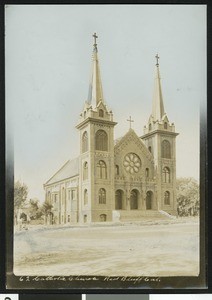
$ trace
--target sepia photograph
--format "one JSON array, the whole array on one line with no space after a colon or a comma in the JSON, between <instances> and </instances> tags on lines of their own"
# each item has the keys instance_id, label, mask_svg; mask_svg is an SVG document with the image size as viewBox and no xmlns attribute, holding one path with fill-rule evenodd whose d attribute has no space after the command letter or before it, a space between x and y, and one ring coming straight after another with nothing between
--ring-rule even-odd
<instances>
[{"instance_id":1,"label":"sepia photograph","mask_svg":"<svg viewBox=\"0 0 212 300\"><path fill-rule=\"evenodd\" d=\"M206 281L198 282L204 262L201 258L204 241L204 197L200 197L200 164L204 167L200 152L200 122L201 108L205 109L207 99L206 86L206 5L6 5L5 10L5 53L6 121L7 145L7 153L13 151L13 180L7 183L7 187L11 192L6 200L12 229L8 227L12 253L8 256L9 266L7 276L9 288L23 288L39 284L44 288L52 287L83 288L84 282L94 288L105 287L164 288L169 280L175 279L175 287L191 287L190 280L179 280L185 277L196 279L197 286L206 287Z\"/></svg>"}]
</instances>

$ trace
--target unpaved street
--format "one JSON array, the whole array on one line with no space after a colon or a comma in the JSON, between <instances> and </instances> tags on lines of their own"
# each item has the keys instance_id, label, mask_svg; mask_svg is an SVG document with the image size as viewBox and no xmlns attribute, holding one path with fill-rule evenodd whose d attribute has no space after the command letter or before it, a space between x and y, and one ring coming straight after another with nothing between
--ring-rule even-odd
<instances>
[{"instance_id":1,"label":"unpaved street","mask_svg":"<svg viewBox=\"0 0 212 300\"><path fill-rule=\"evenodd\" d=\"M120 226L69 227L31 229L27 231L23 231L15 233L15 240L14 249L15 259L14 274L19 275L81 275L126 276L185 276L198 275L199 269L199 228L198 219L193 218L186 221L177 222L179 221L162 222L156 225L152 224L127 224Z\"/></svg>"}]
</instances>

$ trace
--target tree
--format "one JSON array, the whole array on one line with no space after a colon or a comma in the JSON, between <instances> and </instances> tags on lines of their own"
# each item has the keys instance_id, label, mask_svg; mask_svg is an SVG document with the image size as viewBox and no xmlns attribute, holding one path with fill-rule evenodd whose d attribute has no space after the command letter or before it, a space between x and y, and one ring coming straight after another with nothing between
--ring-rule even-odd
<instances>
[{"instance_id":1,"label":"tree","mask_svg":"<svg viewBox=\"0 0 212 300\"><path fill-rule=\"evenodd\" d=\"M32 198L34 199L30 199L29 204L29 210L30 218L34 220L38 218L37 214L39 209L39 200L36 198Z\"/></svg>"},{"instance_id":2,"label":"tree","mask_svg":"<svg viewBox=\"0 0 212 300\"><path fill-rule=\"evenodd\" d=\"M21 181L16 181L14 187L14 203L15 209L17 209L23 207L23 206L26 201L28 193L28 188L26 184L24 183L19 182Z\"/></svg>"},{"instance_id":3,"label":"tree","mask_svg":"<svg viewBox=\"0 0 212 300\"><path fill-rule=\"evenodd\" d=\"M53 206L54 205L49 204L48 202L44 202L42 206L42 210L41 208L43 214L46 216L50 214L52 210Z\"/></svg>"},{"instance_id":4,"label":"tree","mask_svg":"<svg viewBox=\"0 0 212 300\"><path fill-rule=\"evenodd\" d=\"M199 185L197 181L193 178L189 177L190 178L181 178L177 179L176 184L177 197L178 211L178 215L181 216L189 216L193 215L194 216L199 214Z\"/></svg>"},{"instance_id":5,"label":"tree","mask_svg":"<svg viewBox=\"0 0 212 300\"><path fill-rule=\"evenodd\" d=\"M52 211L53 205L49 204L51 203L45 202L44 202L42 206L41 211L42 215L46 216L45 217L45 222L48 223L48 219L51 224L52 224L53 221L52 216L53 216Z\"/></svg>"}]
</instances>

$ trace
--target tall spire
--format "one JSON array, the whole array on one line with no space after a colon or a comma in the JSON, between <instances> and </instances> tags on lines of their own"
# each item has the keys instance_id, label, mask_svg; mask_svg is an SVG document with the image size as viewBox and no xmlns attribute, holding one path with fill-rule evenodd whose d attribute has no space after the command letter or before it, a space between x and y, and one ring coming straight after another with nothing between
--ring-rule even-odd
<instances>
[{"instance_id":1,"label":"tall spire","mask_svg":"<svg viewBox=\"0 0 212 300\"><path fill-rule=\"evenodd\" d=\"M93 34L94 42L93 46L92 65L92 69L91 80L89 86L88 101L93 107L97 107L97 106L100 101L104 102L103 96L103 92L101 80L99 62L98 58L97 39L98 37L96 33Z\"/></svg>"},{"instance_id":2,"label":"tall spire","mask_svg":"<svg viewBox=\"0 0 212 300\"><path fill-rule=\"evenodd\" d=\"M158 54L155 56L156 60L156 67L154 85L153 101L152 116L154 121L160 121L164 115L165 114L163 100L160 78L159 63L159 58Z\"/></svg>"}]
</instances>

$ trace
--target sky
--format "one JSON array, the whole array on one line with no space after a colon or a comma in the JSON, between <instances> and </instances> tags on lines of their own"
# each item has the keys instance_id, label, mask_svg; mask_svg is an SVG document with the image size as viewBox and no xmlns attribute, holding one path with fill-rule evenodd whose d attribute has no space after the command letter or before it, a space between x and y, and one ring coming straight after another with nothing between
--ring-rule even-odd
<instances>
[{"instance_id":1,"label":"sky","mask_svg":"<svg viewBox=\"0 0 212 300\"><path fill-rule=\"evenodd\" d=\"M93 40L92 36L95 31L98 36L98 47L103 90L105 101L114 114L114 120L118 122L115 128L115 138L122 136L129 130L129 122L125 121L131 116L134 121L133 128L140 137L143 133L143 128L151 115L156 52L160 57L160 69L164 104L169 120L175 124L176 132L180 133L177 139L177 177L193 177L199 180L199 155L200 105L206 105L206 5L201 5L7 5L5 9L5 53L6 97L6 134L14 139L14 171L15 179L26 183L29 189L29 198L37 198L42 202L45 196L43 185L66 161L79 156L79 133L75 127L84 104L87 99L89 82L91 71Z\"/></svg>"}]
</instances>

